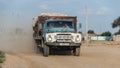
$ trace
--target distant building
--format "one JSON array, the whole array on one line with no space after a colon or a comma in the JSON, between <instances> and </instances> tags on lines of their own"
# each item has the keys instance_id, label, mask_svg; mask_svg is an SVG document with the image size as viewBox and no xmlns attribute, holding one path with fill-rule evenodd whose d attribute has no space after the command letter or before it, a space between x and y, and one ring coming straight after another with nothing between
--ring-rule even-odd
<instances>
[{"instance_id":1,"label":"distant building","mask_svg":"<svg viewBox=\"0 0 120 68\"><path fill-rule=\"evenodd\" d=\"M120 41L120 35L114 35L113 37L113 41Z\"/></svg>"},{"instance_id":2,"label":"distant building","mask_svg":"<svg viewBox=\"0 0 120 68\"><path fill-rule=\"evenodd\" d=\"M88 36L87 40L92 41L106 41L111 40L112 37L110 36L101 36L97 34L88 34ZM83 35L85 39L86 41L86 35Z\"/></svg>"}]
</instances>

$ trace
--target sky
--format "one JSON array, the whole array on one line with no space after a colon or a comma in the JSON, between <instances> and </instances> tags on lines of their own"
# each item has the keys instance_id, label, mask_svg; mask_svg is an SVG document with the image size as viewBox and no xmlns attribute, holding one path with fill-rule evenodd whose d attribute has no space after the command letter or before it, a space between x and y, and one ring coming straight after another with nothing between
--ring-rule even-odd
<instances>
[{"instance_id":1,"label":"sky","mask_svg":"<svg viewBox=\"0 0 120 68\"><path fill-rule=\"evenodd\" d=\"M0 30L4 30L20 28L19 29L27 28L25 29L28 30L32 28L32 18L38 16L42 13L61 13L70 15L75 16L77 16L78 22L81 23L82 23L82 29L81 29L84 34L85 32L85 4L86 4L85 0L4 0L0 0ZM86 0L87 1L88 9L88 29L94 30L95 33L100 34L103 32L108 31L112 32L113 33L118 31L118 28L112 29L111 23L118 17L120 16L120 7L119 9L120 4L120 0Z\"/></svg>"}]
</instances>

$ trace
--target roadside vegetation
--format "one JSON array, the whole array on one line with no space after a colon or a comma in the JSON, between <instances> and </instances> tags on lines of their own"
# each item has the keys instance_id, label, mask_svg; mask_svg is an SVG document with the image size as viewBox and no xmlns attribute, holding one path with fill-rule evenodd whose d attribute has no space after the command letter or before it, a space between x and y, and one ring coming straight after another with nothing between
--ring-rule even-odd
<instances>
[{"instance_id":1,"label":"roadside vegetation","mask_svg":"<svg viewBox=\"0 0 120 68\"><path fill-rule=\"evenodd\" d=\"M112 36L111 32L107 31L105 32L104 32L100 35L103 36Z\"/></svg>"},{"instance_id":2,"label":"roadside vegetation","mask_svg":"<svg viewBox=\"0 0 120 68\"><path fill-rule=\"evenodd\" d=\"M5 53L2 51L0 51L0 63L3 63L5 60Z\"/></svg>"},{"instance_id":3,"label":"roadside vegetation","mask_svg":"<svg viewBox=\"0 0 120 68\"><path fill-rule=\"evenodd\" d=\"M94 31L95 30L88 30L88 32L86 33L91 34L95 34Z\"/></svg>"}]
</instances>

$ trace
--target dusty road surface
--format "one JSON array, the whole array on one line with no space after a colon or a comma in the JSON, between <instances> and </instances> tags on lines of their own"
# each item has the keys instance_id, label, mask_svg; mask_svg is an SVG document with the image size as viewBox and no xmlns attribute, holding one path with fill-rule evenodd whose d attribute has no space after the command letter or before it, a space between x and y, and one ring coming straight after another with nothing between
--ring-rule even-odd
<instances>
[{"instance_id":1,"label":"dusty road surface","mask_svg":"<svg viewBox=\"0 0 120 68\"><path fill-rule=\"evenodd\" d=\"M22 53L7 53L6 56L7 58L4 64L3 63L3 68L120 68L120 46L82 46L81 49L81 56L77 57L66 53L64 54L52 54L48 57L43 57L41 53L39 54L33 54L35 53L30 54L26 53L28 54ZM68 55L65 55L66 54Z\"/></svg>"}]
</instances>

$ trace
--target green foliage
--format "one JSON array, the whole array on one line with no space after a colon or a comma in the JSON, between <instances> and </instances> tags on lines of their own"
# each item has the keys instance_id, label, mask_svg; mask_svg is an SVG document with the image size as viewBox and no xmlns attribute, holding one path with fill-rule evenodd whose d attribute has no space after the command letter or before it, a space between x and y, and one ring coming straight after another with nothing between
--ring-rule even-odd
<instances>
[{"instance_id":1,"label":"green foliage","mask_svg":"<svg viewBox=\"0 0 120 68\"><path fill-rule=\"evenodd\" d=\"M116 18L112 24L112 28L120 27L120 17L117 18L117 20Z\"/></svg>"},{"instance_id":2,"label":"green foliage","mask_svg":"<svg viewBox=\"0 0 120 68\"><path fill-rule=\"evenodd\" d=\"M94 34L94 31L92 30L88 30L88 34Z\"/></svg>"},{"instance_id":3,"label":"green foliage","mask_svg":"<svg viewBox=\"0 0 120 68\"><path fill-rule=\"evenodd\" d=\"M0 52L0 63L3 63L5 60L5 53L1 51Z\"/></svg>"},{"instance_id":4,"label":"green foliage","mask_svg":"<svg viewBox=\"0 0 120 68\"><path fill-rule=\"evenodd\" d=\"M105 32L104 32L100 35L103 36L111 36L112 35L111 32L107 31Z\"/></svg>"},{"instance_id":5,"label":"green foliage","mask_svg":"<svg viewBox=\"0 0 120 68\"><path fill-rule=\"evenodd\" d=\"M120 15L117 19L116 18L112 24L112 28L115 28L119 27L119 31L115 33L115 35L120 34Z\"/></svg>"}]
</instances>

